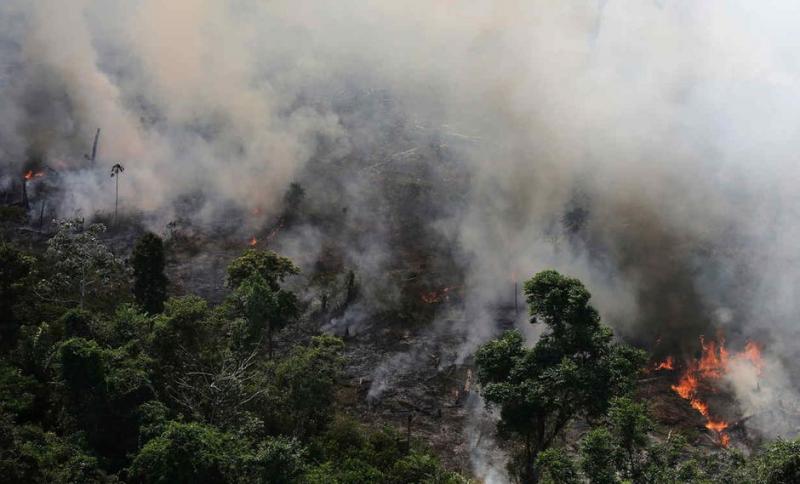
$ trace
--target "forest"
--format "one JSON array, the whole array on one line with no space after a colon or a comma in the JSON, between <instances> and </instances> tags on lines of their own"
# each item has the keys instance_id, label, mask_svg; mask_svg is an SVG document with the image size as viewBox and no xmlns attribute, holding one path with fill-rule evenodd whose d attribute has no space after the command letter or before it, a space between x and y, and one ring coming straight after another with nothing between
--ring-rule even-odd
<instances>
[{"instance_id":1,"label":"forest","mask_svg":"<svg viewBox=\"0 0 800 484\"><path fill-rule=\"evenodd\" d=\"M603 484L800 484L800 201L797 141L800 122L800 9L797 0L394 0L0 0L0 483Z\"/></svg>"},{"instance_id":2,"label":"forest","mask_svg":"<svg viewBox=\"0 0 800 484\"><path fill-rule=\"evenodd\" d=\"M360 423L339 400L346 340L326 334L291 334L299 319L308 316L303 301L283 283L299 271L292 261L271 251L249 248L227 266L225 301L215 305L195 295L172 297L164 270L168 246L153 232L140 236L127 258L116 256L104 243L105 226L65 219L41 252L24 250L5 240L0 247L0 286L3 318L0 380L2 440L0 467L5 482L256 483L353 483L357 482L438 483L470 482L471 476L446 469L424 441L398 427L377 428ZM509 452L508 471L518 482L565 483L791 483L800 481L800 440L771 442L748 457L737 450L713 453L695 451L678 431L659 441L651 436L657 424L648 414L648 403L635 397L636 384L649 358L645 352L616 341L590 303L590 294L580 281L547 269L534 275L523 285L532 323L547 326L544 335L531 347L515 329L481 346L473 357L482 397L498 413L497 430ZM567 429L580 427L579 439L569 440ZM273 337L284 333L283 344L275 349Z\"/></svg>"}]
</instances>

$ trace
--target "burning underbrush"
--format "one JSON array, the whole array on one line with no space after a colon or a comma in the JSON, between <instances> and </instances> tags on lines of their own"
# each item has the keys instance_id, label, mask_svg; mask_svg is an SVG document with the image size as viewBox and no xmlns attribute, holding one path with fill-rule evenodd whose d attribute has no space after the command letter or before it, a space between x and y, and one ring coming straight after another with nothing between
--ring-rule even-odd
<instances>
[{"instance_id":1,"label":"burning underbrush","mask_svg":"<svg viewBox=\"0 0 800 484\"><path fill-rule=\"evenodd\" d=\"M654 364L648 372L657 376L644 381L655 381L662 390L666 388L689 405L681 404L672 399L672 403L685 409L691 408L696 417L685 416L686 420L673 410L666 411L662 405L660 417L668 423L684 423L702 417L703 426L713 437L714 442L721 447L728 447L731 442L731 431L739 431L748 417L742 417L736 401L733 380L737 374L746 373L755 377L755 387L752 391L756 392L760 390L759 378L766 369L761 344L749 340L740 351L732 351L726 347L724 338L720 337L717 341L707 339L701 336L699 341L701 350L699 357L687 359L681 362L671 355ZM664 379L660 375L666 376L675 382L666 387L663 383Z\"/></svg>"}]
</instances>

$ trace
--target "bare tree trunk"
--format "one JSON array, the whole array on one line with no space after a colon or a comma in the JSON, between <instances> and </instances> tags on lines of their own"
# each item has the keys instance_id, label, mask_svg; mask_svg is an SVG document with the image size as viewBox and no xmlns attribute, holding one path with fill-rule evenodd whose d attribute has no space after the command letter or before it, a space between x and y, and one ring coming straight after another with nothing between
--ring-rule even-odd
<instances>
[{"instance_id":1,"label":"bare tree trunk","mask_svg":"<svg viewBox=\"0 0 800 484\"><path fill-rule=\"evenodd\" d=\"M41 203L40 211L39 224L39 229L41 230L43 226L43 218L46 200L44 198Z\"/></svg>"},{"instance_id":2,"label":"bare tree trunk","mask_svg":"<svg viewBox=\"0 0 800 484\"><path fill-rule=\"evenodd\" d=\"M116 186L115 193L115 209L113 223L116 227L117 218L118 206L118 187L119 175L118 175L114 178L116 178L115 182Z\"/></svg>"},{"instance_id":3,"label":"bare tree trunk","mask_svg":"<svg viewBox=\"0 0 800 484\"><path fill-rule=\"evenodd\" d=\"M95 135L92 149L91 160L92 165L94 168L95 164L96 156L98 143L100 132L100 128L97 128L96 135Z\"/></svg>"},{"instance_id":4,"label":"bare tree trunk","mask_svg":"<svg viewBox=\"0 0 800 484\"><path fill-rule=\"evenodd\" d=\"M27 192L27 180L24 179L22 182L22 201L23 207L27 210L30 208L29 203Z\"/></svg>"}]
</instances>

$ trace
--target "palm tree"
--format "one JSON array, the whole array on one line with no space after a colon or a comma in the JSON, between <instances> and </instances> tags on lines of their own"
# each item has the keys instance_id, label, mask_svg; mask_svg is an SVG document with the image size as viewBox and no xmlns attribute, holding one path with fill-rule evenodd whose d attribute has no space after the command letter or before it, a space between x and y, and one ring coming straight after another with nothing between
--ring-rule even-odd
<instances>
[{"instance_id":1,"label":"palm tree","mask_svg":"<svg viewBox=\"0 0 800 484\"><path fill-rule=\"evenodd\" d=\"M116 178L116 184L115 205L114 220L114 225L116 225L117 216L118 208L118 183L120 174L124 171L124 167L119 163L117 163L112 166L110 175L112 178Z\"/></svg>"}]
</instances>

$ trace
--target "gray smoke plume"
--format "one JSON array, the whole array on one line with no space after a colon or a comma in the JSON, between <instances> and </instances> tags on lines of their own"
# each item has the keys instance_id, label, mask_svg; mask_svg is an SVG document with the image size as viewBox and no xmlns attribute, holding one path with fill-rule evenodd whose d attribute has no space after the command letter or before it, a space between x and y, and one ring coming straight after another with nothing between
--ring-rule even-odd
<instances>
[{"instance_id":1,"label":"gray smoke plume","mask_svg":"<svg viewBox=\"0 0 800 484\"><path fill-rule=\"evenodd\" d=\"M105 171L117 160L127 167L119 188L126 207L148 212L151 224L162 227L189 196L199 201L192 215L199 223L228 218L230 206L249 216L236 222L245 233L280 214L287 185L299 180L319 213L336 213L337 224L307 220L279 242L284 251L312 265L320 254L359 271L367 297L387 304L402 300L400 281L417 276L400 273L399 259L425 273L454 273L465 303L459 363L496 331L495 308L508 301L512 285L549 266L584 280L604 318L623 337L662 353L693 354L699 335L723 330L732 346L756 337L776 367L775 389L757 396L759 409L797 386L795 363L800 266L795 247L800 225L794 142L800 114L800 58L793 46L800 12L790 0L747 1L472 1L342 2L234 0L111 1L5 0L0 7L0 165L5 185L33 163L59 169L68 198L59 207L63 215L108 210L114 193ZM97 167L83 159L97 127L103 129ZM444 256L417 261L415 250L423 247ZM743 392L742 405L756 405ZM399 234L397 226L418 228Z\"/></svg>"}]
</instances>

